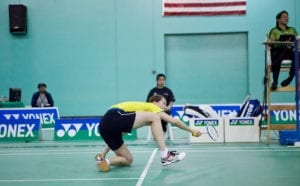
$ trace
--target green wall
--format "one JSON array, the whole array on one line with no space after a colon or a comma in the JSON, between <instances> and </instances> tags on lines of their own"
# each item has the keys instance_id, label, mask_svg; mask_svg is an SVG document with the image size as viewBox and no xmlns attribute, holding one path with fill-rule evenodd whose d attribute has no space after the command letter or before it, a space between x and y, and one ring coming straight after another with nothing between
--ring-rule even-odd
<instances>
[{"instance_id":1,"label":"green wall","mask_svg":"<svg viewBox=\"0 0 300 186\"><path fill-rule=\"evenodd\" d=\"M284 9L290 12L290 25L296 27L300 31L299 11L300 5L296 0L278 0L275 5L274 0L247 0L247 12L246 16L186 17L161 17L161 0L40 0L0 0L0 96L8 96L9 87L22 87L23 100L26 105L30 104L31 96L39 82L45 82L48 86L48 91L52 93L61 115L102 115L111 104L121 101L134 100L144 101L147 93L155 84L155 76L152 71L162 72L173 78L166 80L172 85L177 76L167 69L165 41L167 35L223 33L247 33L248 40L244 42L247 52L247 86L239 97L231 97L229 91L225 91L224 97L229 97L227 103L235 103L243 98L248 90L255 97L262 99L262 81L264 66L264 48L261 44L264 40L267 32L275 23L275 14ZM25 36L9 34L8 4L21 3L27 5L28 15L28 32ZM289 101L293 97L293 93L275 97L276 101ZM185 103L181 100L188 100L182 92L175 92L178 104ZM207 98L212 103L221 103L227 102L214 96ZM198 103L205 102L200 97L194 101ZM208 66L207 71L213 71L214 66ZM186 89L194 88L187 85ZM209 89L205 94L210 95ZM222 50L219 51L222 56Z\"/></svg>"}]
</instances>

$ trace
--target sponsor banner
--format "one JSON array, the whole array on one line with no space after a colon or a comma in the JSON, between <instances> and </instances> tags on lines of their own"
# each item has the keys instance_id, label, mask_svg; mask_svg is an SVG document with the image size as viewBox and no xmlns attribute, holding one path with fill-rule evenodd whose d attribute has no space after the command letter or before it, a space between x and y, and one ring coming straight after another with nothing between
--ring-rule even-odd
<instances>
[{"instance_id":1,"label":"sponsor banner","mask_svg":"<svg viewBox=\"0 0 300 186\"><path fill-rule=\"evenodd\" d=\"M192 136L192 134L190 134L189 140L190 138L190 143L212 143L216 142L221 143L219 142L224 142L224 128L223 119L221 118L191 118L190 121L190 127L194 129L199 130L201 134L201 136L197 137Z\"/></svg>"},{"instance_id":2,"label":"sponsor banner","mask_svg":"<svg viewBox=\"0 0 300 186\"><path fill-rule=\"evenodd\" d=\"M35 119L22 119L18 118L20 119L14 120L0 119L0 141L35 141L39 140L40 122L39 120Z\"/></svg>"},{"instance_id":3,"label":"sponsor banner","mask_svg":"<svg viewBox=\"0 0 300 186\"><path fill-rule=\"evenodd\" d=\"M97 140L102 139L98 130L98 128L101 122L101 118L71 118L67 119L58 119L55 125L54 136L54 140L58 141L61 140ZM131 132L133 133L126 134L124 137L125 140L133 140L137 139L136 129Z\"/></svg>"},{"instance_id":4,"label":"sponsor banner","mask_svg":"<svg viewBox=\"0 0 300 186\"><path fill-rule=\"evenodd\" d=\"M219 126L219 121L218 119L214 119L208 118L210 119L194 119L194 126L198 127L199 126L208 126L206 125L215 126Z\"/></svg>"},{"instance_id":5,"label":"sponsor banner","mask_svg":"<svg viewBox=\"0 0 300 186\"><path fill-rule=\"evenodd\" d=\"M273 124L295 124L296 122L296 110L272 110L270 113L270 122Z\"/></svg>"},{"instance_id":6,"label":"sponsor banner","mask_svg":"<svg viewBox=\"0 0 300 186\"><path fill-rule=\"evenodd\" d=\"M296 110L272 110L270 113L270 119L271 123L275 125L278 124L280 125L285 124L295 124L296 122ZM222 104L218 105L208 105L212 107L212 108L218 115L220 117L236 116L240 109L240 105L236 104L228 104L220 105ZM176 105L172 107L171 112L172 116L177 118L181 120L187 124L189 124L190 120L190 118L185 115L184 114L184 105ZM265 126L267 125L265 121L263 121L261 126ZM286 105L288 104L283 104Z\"/></svg>"},{"instance_id":7,"label":"sponsor banner","mask_svg":"<svg viewBox=\"0 0 300 186\"><path fill-rule=\"evenodd\" d=\"M274 125L296 124L296 110L271 110L270 115L270 122L273 126ZM267 123L265 119L262 123L262 126L267 126Z\"/></svg>"},{"instance_id":8,"label":"sponsor banner","mask_svg":"<svg viewBox=\"0 0 300 186\"><path fill-rule=\"evenodd\" d=\"M233 104L231 105L208 105L212 107L212 108L218 115L220 117L232 115L237 115L237 114L240 109L240 105ZM184 105L174 105L171 110L171 112L172 116L179 119L189 125L190 119L188 116L184 115ZM194 104L192 105L196 105L198 104ZM198 105L200 105L199 103Z\"/></svg>"},{"instance_id":9,"label":"sponsor banner","mask_svg":"<svg viewBox=\"0 0 300 186\"><path fill-rule=\"evenodd\" d=\"M21 120L28 120L35 119L39 120L42 128L53 128L57 119L59 119L59 113L57 108L55 107L44 107L42 108L22 108L4 109L0 109L0 120L14 121Z\"/></svg>"},{"instance_id":10,"label":"sponsor banner","mask_svg":"<svg viewBox=\"0 0 300 186\"><path fill-rule=\"evenodd\" d=\"M230 126L249 126L254 125L254 119L252 118L236 118L234 119L229 119L229 122L228 122Z\"/></svg>"},{"instance_id":11,"label":"sponsor banner","mask_svg":"<svg viewBox=\"0 0 300 186\"><path fill-rule=\"evenodd\" d=\"M257 117L243 118L234 117L236 118L230 117L224 117L225 135L225 142L259 142L259 118Z\"/></svg>"}]
</instances>

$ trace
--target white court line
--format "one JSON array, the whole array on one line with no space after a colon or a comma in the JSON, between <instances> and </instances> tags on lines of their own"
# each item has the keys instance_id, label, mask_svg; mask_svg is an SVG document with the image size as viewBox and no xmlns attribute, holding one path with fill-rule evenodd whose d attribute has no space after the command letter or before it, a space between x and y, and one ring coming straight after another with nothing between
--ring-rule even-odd
<instances>
[{"instance_id":1,"label":"white court line","mask_svg":"<svg viewBox=\"0 0 300 186\"><path fill-rule=\"evenodd\" d=\"M33 149L10 149L0 150L0 154L3 153L14 153L23 152L21 153L28 152L35 152L33 153L42 152L40 153L49 152L74 152L74 153L78 152L82 152L83 149L85 152L98 153L99 150L95 149L96 148L70 149L37 149L31 148ZM185 150L192 150L196 149L207 150L213 149L214 150L229 150L236 149L240 150L251 149L260 149L273 150L277 149L281 150L285 150L286 148L281 147L227 147L213 146L209 147L205 146L192 146L188 147L180 147L180 149ZM130 151L137 152L150 152L153 150L144 149L146 148L142 149L141 148L138 150L134 149ZM289 148L287 148L287 149L291 149Z\"/></svg>"},{"instance_id":2,"label":"white court line","mask_svg":"<svg viewBox=\"0 0 300 186\"><path fill-rule=\"evenodd\" d=\"M147 163L137 183L136 182L136 186L141 186L144 180L151 165L155 155L158 149L156 148L152 153L152 154Z\"/></svg>"},{"instance_id":3,"label":"white court line","mask_svg":"<svg viewBox=\"0 0 300 186\"><path fill-rule=\"evenodd\" d=\"M200 149L198 150L186 149L185 152L209 152L207 153L214 152L225 152L223 153L230 152L300 152L300 150L285 150L281 149L283 150L277 149L247 149L249 150L245 149L241 150L242 149L233 149L225 150L227 149L214 150L210 150L206 149L200 150ZM181 150L183 150L182 148Z\"/></svg>"},{"instance_id":4,"label":"white court line","mask_svg":"<svg viewBox=\"0 0 300 186\"><path fill-rule=\"evenodd\" d=\"M57 182L80 181L103 181L120 180L136 180L139 178L79 178L75 179L69 178L71 179L26 179L4 180L0 180L0 184L2 182L33 182Z\"/></svg>"},{"instance_id":5,"label":"white court line","mask_svg":"<svg viewBox=\"0 0 300 186\"><path fill-rule=\"evenodd\" d=\"M185 149L186 152L197 152L197 153L201 152L205 153L216 152L225 152L223 153L230 152L300 152L300 149L291 149L287 150L281 149L218 149L214 150L208 149ZM6 153L0 154L0 156L32 156L37 155L35 156L42 155L65 155L84 154L89 154L98 153L96 152L57 152L53 153L39 152L27 152L29 153L23 152L16 152L14 153ZM151 151L146 151L140 152L142 151L137 151L134 153L142 153L149 152Z\"/></svg>"},{"instance_id":6,"label":"white court line","mask_svg":"<svg viewBox=\"0 0 300 186\"><path fill-rule=\"evenodd\" d=\"M6 156L11 155L9 156L14 156L25 155L23 156L29 155L27 156L36 155L66 155L83 154L95 154L99 152L100 151L84 151L86 152L78 151L53 151L47 152L33 151L30 151L26 152L4 152L6 153L0 152L0 156ZM141 151L132 151L130 152L141 153L145 153L152 152L149 150L143 150Z\"/></svg>"},{"instance_id":7,"label":"white court line","mask_svg":"<svg viewBox=\"0 0 300 186\"><path fill-rule=\"evenodd\" d=\"M15 152L13 153L24 152L33 152L37 153L42 152L51 152L49 153L54 152L81 152L83 150L86 152L94 153L98 153L99 151L99 149L77 149L79 150L73 149L67 149L69 150L63 149L45 149L41 150L31 149L21 149L23 150L18 149L18 150L7 149L5 150L0 150L0 153ZM137 150L130 150L133 152L152 152L152 150L148 149L141 149Z\"/></svg>"},{"instance_id":8,"label":"white court line","mask_svg":"<svg viewBox=\"0 0 300 186\"><path fill-rule=\"evenodd\" d=\"M179 149L184 150L187 152L231 152L300 152L300 149L290 149L292 148L286 149L225 149L189 149L181 148ZM97 153L97 151L84 152L80 151L79 152L73 151L61 151L63 152L58 151L56 152L12 152L0 153L0 156L20 156L20 155L24 156L29 155L27 156L36 155L65 155L84 154L88 154ZM132 152L139 153L152 152L150 151L137 151L133 150Z\"/></svg>"},{"instance_id":9,"label":"white court line","mask_svg":"<svg viewBox=\"0 0 300 186\"><path fill-rule=\"evenodd\" d=\"M17 149L10 149L0 150L0 156L11 155L36 155L59 154L57 155L66 154L64 155L73 154L81 154L98 153L99 150L98 150L94 148L86 148L82 149L77 149L79 150L73 149L21 149L23 150ZM207 152L234 151L266 151L300 151L300 149L298 148L293 148L273 147L257 146L251 147L247 147L217 146L209 146L211 147L203 146L183 146L179 149L191 152L196 152L203 151ZM145 148L143 148L138 150L136 149L132 149L132 152L139 153L152 152L152 150Z\"/></svg>"}]
</instances>

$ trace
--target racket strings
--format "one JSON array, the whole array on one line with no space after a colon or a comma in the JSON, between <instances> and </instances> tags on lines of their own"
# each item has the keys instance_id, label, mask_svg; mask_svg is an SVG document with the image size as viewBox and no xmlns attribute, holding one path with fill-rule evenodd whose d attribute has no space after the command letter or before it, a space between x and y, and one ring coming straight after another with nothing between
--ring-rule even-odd
<instances>
[{"instance_id":1,"label":"racket strings","mask_svg":"<svg viewBox=\"0 0 300 186\"><path fill-rule=\"evenodd\" d=\"M218 133L216 128L214 126L210 125L208 125L207 128L207 133L211 139L215 141L218 137Z\"/></svg>"}]
</instances>

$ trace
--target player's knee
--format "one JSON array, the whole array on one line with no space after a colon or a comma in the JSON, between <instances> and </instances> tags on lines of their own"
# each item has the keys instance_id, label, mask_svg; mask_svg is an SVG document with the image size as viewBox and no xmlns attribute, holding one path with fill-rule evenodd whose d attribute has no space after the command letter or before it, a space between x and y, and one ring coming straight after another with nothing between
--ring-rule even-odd
<instances>
[{"instance_id":1,"label":"player's knee","mask_svg":"<svg viewBox=\"0 0 300 186\"><path fill-rule=\"evenodd\" d=\"M128 166L129 164L130 166L133 162L133 158L131 157L127 159Z\"/></svg>"},{"instance_id":2,"label":"player's knee","mask_svg":"<svg viewBox=\"0 0 300 186\"><path fill-rule=\"evenodd\" d=\"M133 158L131 157L127 157L124 163L124 166L128 166L132 164L133 162Z\"/></svg>"}]
</instances>

